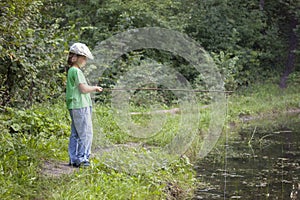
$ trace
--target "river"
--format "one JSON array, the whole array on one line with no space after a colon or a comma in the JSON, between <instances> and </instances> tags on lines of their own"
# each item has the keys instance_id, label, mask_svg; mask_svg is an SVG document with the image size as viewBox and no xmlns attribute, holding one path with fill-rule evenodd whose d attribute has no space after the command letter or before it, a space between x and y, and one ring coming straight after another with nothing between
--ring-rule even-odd
<instances>
[{"instance_id":1,"label":"river","mask_svg":"<svg viewBox=\"0 0 300 200\"><path fill-rule=\"evenodd\" d=\"M203 159L199 161L196 167L197 173L197 177L200 183L194 199L207 199L209 200L218 199L269 200L279 199L282 200L295 200L300 199L300 115L286 115L265 119L253 120L243 123L237 127L231 128L224 133L212 152Z\"/></svg>"}]
</instances>

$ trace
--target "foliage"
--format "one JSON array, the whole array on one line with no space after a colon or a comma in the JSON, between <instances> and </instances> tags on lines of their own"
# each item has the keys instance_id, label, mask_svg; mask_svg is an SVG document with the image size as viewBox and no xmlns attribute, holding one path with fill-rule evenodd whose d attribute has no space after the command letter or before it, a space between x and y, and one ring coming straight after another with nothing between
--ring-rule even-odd
<instances>
[{"instance_id":1,"label":"foliage","mask_svg":"<svg viewBox=\"0 0 300 200\"><path fill-rule=\"evenodd\" d=\"M300 72L298 71L296 71L291 74L290 75L288 80L288 84L291 86L296 87L300 84Z\"/></svg>"},{"instance_id":2,"label":"foliage","mask_svg":"<svg viewBox=\"0 0 300 200\"><path fill-rule=\"evenodd\" d=\"M35 136L40 135L38 136L43 136L48 137L52 135L59 136L67 135L67 131L70 129L65 124L67 114L66 116L61 113L54 115L56 116L48 117L50 108L45 106L43 109L39 108L38 110L34 109L26 110L20 110L9 108L6 110L4 119L0 123L3 133L9 133L13 135L23 134L27 134Z\"/></svg>"},{"instance_id":3,"label":"foliage","mask_svg":"<svg viewBox=\"0 0 300 200\"><path fill-rule=\"evenodd\" d=\"M0 105L28 106L35 102L41 102L50 100L63 94L65 82L64 66L66 56L64 52L72 42L83 41L93 48L95 44L108 38L115 34L134 28L149 27L161 27L179 31L185 33L200 43L214 58L224 76L227 89L233 89L275 76L283 71L287 58L289 45L288 40L292 31L299 37L299 26L294 30L290 30L288 26L290 19L299 19L299 1L282 0L272 3L267 2L263 5L256 1L252 0L246 2L241 0L233 2L214 0L199 2L188 0L149 1L133 0L128 1L112 0L97 1L93 0L82 1L38 0L12 1L1 1L0 74L1 82L0 95ZM185 60L167 52L144 49L137 51L141 59L149 58L178 70L191 83L197 87L204 88L201 77ZM115 78L121 76L124 70L116 71L116 73L111 69L102 76L104 86L108 86L115 83ZM135 55L127 55L122 61L114 64L122 64L124 69L131 65L131 56L135 59ZM294 51L298 55L298 49Z\"/></svg>"},{"instance_id":4,"label":"foliage","mask_svg":"<svg viewBox=\"0 0 300 200\"><path fill-rule=\"evenodd\" d=\"M32 0L21 1L15 0L13 1L1 1L1 18L0 29L1 35L0 42L0 61L1 59L0 69L1 85L0 102L1 106L8 105L18 106L17 105L27 106L37 101L39 102L51 99L64 91L63 84L65 77L59 70L65 57L63 51L68 45L68 37L72 36L65 27L60 27L58 23L60 20L59 18L55 19L48 15L48 10L52 7L45 5L42 1Z\"/></svg>"},{"instance_id":5,"label":"foliage","mask_svg":"<svg viewBox=\"0 0 300 200\"><path fill-rule=\"evenodd\" d=\"M7 108L7 110L0 115L1 120L0 124L1 132L0 140L2 144L0 148L1 152L0 167L0 193L1 199L25 199L39 194L36 188L39 188L40 170L40 163L46 159L62 159L67 157L67 147L66 149L67 140L66 135L69 131L68 120L65 119L60 105L40 105L30 109L22 110Z\"/></svg>"},{"instance_id":6,"label":"foliage","mask_svg":"<svg viewBox=\"0 0 300 200\"><path fill-rule=\"evenodd\" d=\"M142 199L149 198L153 199L180 198L191 196L193 191L193 185L195 182L193 170L188 158L184 157L175 161L165 168L156 170L151 173L144 173L128 174L121 171L117 171L105 165L94 157L91 168L77 170L72 174L63 176L56 178L49 176L44 176L43 169L44 162L58 162L52 160L59 160L67 164L67 150L69 126L70 122L63 102L55 104L44 104L36 105L32 108L21 111L16 109L8 109L5 113L1 113L1 129L3 132L0 137L1 144L0 177L0 193L1 199L62 199L71 198L114 199L123 198ZM111 115L111 108L104 106L100 106L94 111L104 121L100 124L103 131L103 136L109 138L112 144L122 142L126 142L125 134L120 131ZM127 135L127 142L130 139ZM169 126L173 126L172 122Z\"/></svg>"},{"instance_id":7,"label":"foliage","mask_svg":"<svg viewBox=\"0 0 300 200\"><path fill-rule=\"evenodd\" d=\"M150 173L143 173L129 174L115 170L105 165L97 159L93 159L93 166L88 169L81 169L72 174L55 178L42 175L41 168L44 162L54 159L67 163L67 149L69 126L68 114L62 102L55 104L44 104L36 105L31 109L24 110L10 109L1 113L1 121L0 125L2 132L0 139L1 143L0 178L0 192L1 199L30 199L34 198L51 199L63 199L71 197L84 197L110 199L122 197L136 199L143 199L147 197L154 199L171 198L175 197L182 198L192 195L195 182L193 169L188 158L184 156L164 169L159 169ZM299 88L297 84L289 88L283 93L277 89L273 82L268 84L245 88L229 97L229 121L236 121L240 118L250 114L252 117L271 114L284 111L288 108L299 108ZM113 144L125 142L136 142L133 138L122 132L114 120L111 108L104 105L97 105L94 110L99 119L94 119L97 124L95 131L101 127L101 133ZM161 130L160 137L154 137L145 142L149 145L155 145L162 146L169 142L168 138L176 129L179 116L169 116L166 127ZM200 129L205 129L206 119L209 115L209 110L204 110ZM197 149L200 144L195 144L186 154L190 155L197 154ZM131 119L140 125L149 119L140 117ZM131 111L148 112L143 108L138 107ZM29 125L33 119L35 122L30 130L25 124ZM13 124L18 124L20 129L16 129Z\"/></svg>"},{"instance_id":8,"label":"foliage","mask_svg":"<svg viewBox=\"0 0 300 200\"><path fill-rule=\"evenodd\" d=\"M122 32L129 29L145 27L161 27L181 29L180 17L181 13L178 11L181 5L179 1L160 1L155 0L147 1L137 0L121 1L117 0L89 1L69 1L71 0L63 1L57 0L53 2L61 3L61 7L57 7L53 15L64 19L61 23L62 25L73 24L76 30L80 31L80 39L86 41L90 46L94 46L98 42L106 39L116 33ZM179 15L176 18L175 15Z\"/></svg>"},{"instance_id":9,"label":"foliage","mask_svg":"<svg viewBox=\"0 0 300 200\"><path fill-rule=\"evenodd\" d=\"M208 1L198 4L190 1L192 9L190 16L189 22L186 28L186 32L201 43L203 47L214 55L215 60L224 74L226 80L227 88L235 89L239 86L255 82L259 79L263 79L272 75L269 70L275 68L273 63L269 63L277 57L273 53L275 45L279 45L278 35L273 32L277 30L276 24L270 25L266 24L266 16L259 8L257 1L240 1L230 2L229 1ZM261 76L262 71L268 71Z\"/></svg>"},{"instance_id":10,"label":"foliage","mask_svg":"<svg viewBox=\"0 0 300 200\"><path fill-rule=\"evenodd\" d=\"M181 159L173 163L166 169L159 169L155 173L130 175L109 168L96 159L91 169L80 170L74 174L57 179L41 176L40 172L42 161L51 159L67 161L67 144L70 119L67 111L61 100L64 95L65 81L65 65L66 51L72 42L81 41L87 43L92 48L99 42L128 29L146 27L161 27L183 32L197 41L210 53L224 78L226 89L236 91L229 99L229 119L236 122L241 117L256 116L284 111L289 108L299 108L299 69L290 75L289 80L290 87L284 91L278 89L275 84L283 70L290 52L289 39L292 33L300 40L299 22L295 29L291 29L289 22L293 20L299 21L299 2L290 0L268 1L263 5L254 0L244 1L240 0L234 1L211 0L205 1L183 0L151 1L133 0L126 1L118 0L83 0L73 1L49 0L5 0L0 2L0 103L1 115L0 128L2 132L0 138L0 189L1 199L32 199L49 198L62 199L72 197L108 198L161 199L183 198L192 193L190 189L194 183L192 167L187 159ZM176 70L186 78L195 89L206 89L203 78L186 60L169 52L152 49L141 49L124 55L105 71L99 83L105 88L111 88L119 83L123 76L135 67L156 65L158 70L168 68ZM110 100L111 93L107 92L96 97L98 103L105 103L94 108L100 128L100 133L113 144L136 142L135 138L129 136L121 130L113 117L112 108L106 105ZM147 113L154 102L167 109L177 106L177 99L171 92L149 91L135 91L130 102L131 112ZM157 136L144 141L148 145L163 146L169 143L178 127L179 116L167 116L165 125ZM131 117L133 122L140 125L146 125L150 122L149 116L141 114ZM204 110L199 132L205 131L209 116L209 110ZM151 72L137 70L135 76L152 76ZM201 103L209 103L209 97L201 94ZM152 83L146 83L142 87L165 87ZM197 149L201 142L200 136L195 142L193 148ZM293 53L299 57L298 47ZM169 76L165 73L162 78L168 80ZM194 150L189 150L188 154L195 154Z\"/></svg>"}]
</instances>

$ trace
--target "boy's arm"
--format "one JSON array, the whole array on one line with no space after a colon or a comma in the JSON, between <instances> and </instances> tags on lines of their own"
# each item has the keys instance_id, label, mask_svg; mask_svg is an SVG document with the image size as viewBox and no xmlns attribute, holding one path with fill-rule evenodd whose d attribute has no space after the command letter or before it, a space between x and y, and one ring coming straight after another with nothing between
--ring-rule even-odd
<instances>
[{"instance_id":1,"label":"boy's arm","mask_svg":"<svg viewBox=\"0 0 300 200\"><path fill-rule=\"evenodd\" d=\"M96 86L90 86L86 84L80 83L79 85L79 89L81 93L87 93L96 92L100 92L104 89L102 87Z\"/></svg>"}]
</instances>

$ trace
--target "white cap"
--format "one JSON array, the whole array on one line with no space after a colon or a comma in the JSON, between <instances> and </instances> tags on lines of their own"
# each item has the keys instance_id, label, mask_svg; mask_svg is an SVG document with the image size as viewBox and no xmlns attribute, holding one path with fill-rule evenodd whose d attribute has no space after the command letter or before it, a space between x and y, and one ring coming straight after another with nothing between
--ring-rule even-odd
<instances>
[{"instance_id":1,"label":"white cap","mask_svg":"<svg viewBox=\"0 0 300 200\"><path fill-rule=\"evenodd\" d=\"M78 55L86 56L86 57L90 59L94 59L94 58L88 47L85 44L81 43L74 43L70 48L69 52L74 53Z\"/></svg>"}]
</instances>

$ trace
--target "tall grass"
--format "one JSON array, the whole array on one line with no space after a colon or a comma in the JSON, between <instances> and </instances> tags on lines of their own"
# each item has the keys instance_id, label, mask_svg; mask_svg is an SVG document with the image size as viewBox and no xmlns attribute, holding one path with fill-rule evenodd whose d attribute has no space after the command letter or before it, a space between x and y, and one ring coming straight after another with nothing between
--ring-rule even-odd
<instances>
[{"instance_id":1,"label":"tall grass","mask_svg":"<svg viewBox=\"0 0 300 200\"><path fill-rule=\"evenodd\" d=\"M258 117L259 116L274 114L279 113L286 112L293 109L300 109L300 88L296 85L292 85L285 89L280 89L278 85L270 83L266 83L264 84L260 84L254 85L250 87L244 87L240 89L237 93L235 93L229 97L229 116L231 120L235 120L240 117L249 115Z\"/></svg>"},{"instance_id":2,"label":"tall grass","mask_svg":"<svg viewBox=\"0 0 300 200\"><path fill-rule=\"evenodd\" d=\"M53 171L53 175L44 175L43 170L44 161L68 164L68 156L67 152L70 118L63 101L56 104L47 104L37 105L27 110L8 109L0 115L1 119L0 127L2 132L0 136L0 199L175 199L192 198L193 190L196 186L195 172L190 161L197 158L197 151L201 146L203 138L200 136L207 131L210 118L210 109L201 110L201 122L199 126L199 133L192 146L185 155L162 167L147 171L127 171L118 170L108 165L97 157L93 157L91 168L81 168L73 172L58 176ZM250 116L262 116L299 108L300 96L300 89L297 85L281 91L275 84L265 84L243 88L228 97L228 110L227 123L233 121L239 122L241 117ZM168 144L178 129L179 115L166 114L165 122L158 134L146 139L135 138L131 136L118 126L111 108L105 104L94 107L94 117L95 141L97 145L144 144L144 146L132 147L130 151L142 150L153 147L161 148ZM132 122L145 127L151 120L148 115L132 116ZM132 111L147 112L144 108L133 108ZM132 164L130 160L123 159L124 166ZM101 143L101 137L105 139L105 144Z\"/></svg>"},{"instance_id":3,"label":"tall grass","mask_svg":"<svg viewBox=\"0 0 300 200\"><path fill-rule=\"evenodd\" d=\"M138 171L131 173L125 171L117 170L106 164L96 157L92 157L92 164L90 168L81 168L73 172L58 176L55 170L51 174L43 172L45 163L53 162L59 165L67 165L68 161L67 146L68 146L69 126L70 120L63 102L55 105L44 104L35 106L27 110L19 110L9 109L1 115L2 120L0 125L3 132L0 137L1 146L0 147L0 199L163 199L182 198L193 195L191 186L195 182L193 169L187 158L180 158L164 168L160 168L148 171ZM94 128L97 136L97 131L101 128L102 137L106 137L111 145L132 142L137 142L135 138L131 137L119 128L112 116L111 109L106 106L95 106L95 115L98 111L100 120L96 120ZM164 137L158 138L153 142L148 142L156 145L165 144ZM124 160L124 162L131 162L131 160ZM168 126L173 125L170 121ZM136 151L133 147L131 151Z\"/></svg>"}]
</instances>

